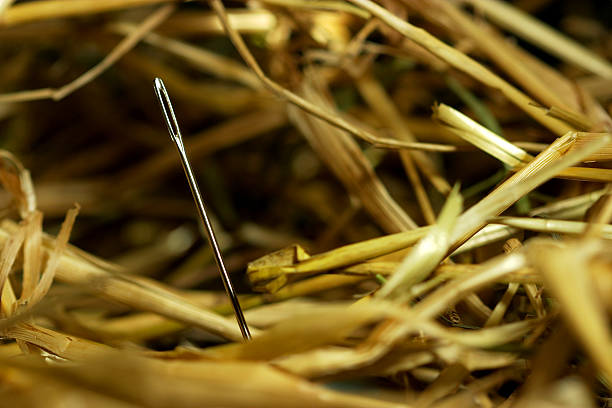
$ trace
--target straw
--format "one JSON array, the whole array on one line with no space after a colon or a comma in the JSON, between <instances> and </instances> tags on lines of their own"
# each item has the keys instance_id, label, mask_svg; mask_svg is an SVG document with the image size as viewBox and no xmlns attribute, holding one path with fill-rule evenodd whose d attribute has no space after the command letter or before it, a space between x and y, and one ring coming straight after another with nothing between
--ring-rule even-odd
<instances>
[{"instance_id":1,"label":"straw","mask_svg":"<svg viewBox=\"0 0 612 408\"><path fill-rule=\"evenodd\" d=\"M258 2L94 1L88 0L19 2L0 0L0 337L0 398L7 407L91 406L110 407L428 407L595 406L612 398L611 332L612 284L610 253L612 121L610 117L610 54L603 10L590 4L482 1L263 0ZM150 83L163 77L182 130L180 150L189 153L190 178L200 180L224 269L232 284L233 303L225 296L210 248L202 237L173 146L168 144ZM238 301L254 338L244 343L232 313ZM550 27L533 17L551 8L557 13Z\"/></svg>"}]
</instances>

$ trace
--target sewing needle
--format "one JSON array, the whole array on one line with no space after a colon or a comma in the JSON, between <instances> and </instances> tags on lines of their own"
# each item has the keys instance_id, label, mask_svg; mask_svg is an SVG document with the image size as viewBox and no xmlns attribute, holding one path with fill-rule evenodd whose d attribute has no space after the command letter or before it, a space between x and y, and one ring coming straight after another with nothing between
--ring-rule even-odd
<instances>
[{"instance_id":1,"label":"sewing needle","mask_svg":"<svg viewBox=\"0 0 612 408\"><path fill-rule=\"evenodd\" d=\"M154 83L154 88L167 124L171 139L175 144L177 148L185 174L187 178L201 221L205 229L209 243L213 251L214 256L221 275L226 292L231 302L241 332L245 340L249 340L251 335L240 305L224 263L212 225L207 215L203 200L186 153L179 127L172 106L169 96L163 82L160 78L155 78Z\"/></svg>"}]
</instances>

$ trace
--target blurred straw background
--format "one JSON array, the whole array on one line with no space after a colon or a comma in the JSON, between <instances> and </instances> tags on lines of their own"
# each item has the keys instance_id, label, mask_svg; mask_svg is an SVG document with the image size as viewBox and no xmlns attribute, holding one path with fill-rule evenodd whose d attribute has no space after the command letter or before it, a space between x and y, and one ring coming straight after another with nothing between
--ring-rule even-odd
<instances>
[{"instance_id":1,"label":"blurred straw background","mask_svg":"<svg viewBox=\"0 0 612 408\"><path fill-rule=\"evenodd\" d=\"M302 0L194 1L138 0L0 0L0 285L0 405L9 407L254 407L612 407L612 226L612 138L612 5L609 1L517 0ZM162 77L172 99L189 154L254 339L243 343L208 245L201 233L193 202L153 92L154 77Z\"/></svg>"}]
</instances>

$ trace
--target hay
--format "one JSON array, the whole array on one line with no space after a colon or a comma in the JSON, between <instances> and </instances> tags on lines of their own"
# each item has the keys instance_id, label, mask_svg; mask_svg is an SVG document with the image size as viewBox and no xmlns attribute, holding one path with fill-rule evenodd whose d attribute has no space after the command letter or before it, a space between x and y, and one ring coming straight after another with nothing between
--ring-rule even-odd
<instances>
[{"instance_id":1,"label":"hay","mask_svg":"<svg viewBox=\"0 0 612 408\"><path fill-rule=\"evenodd\" d=\"M578 17L567 3L563 22L554 29L528 13L558 7L557 2L370 0L274 0L222 2L47 0L17 2L0 0L0 183L0 397L4 406L221 407L417 407L608 406L612 400L612 289L610 167L612 141L610 36L594 10ZM244 343L205 240L200 237L191 198L152 91L153 77L165 79L191 157L254 339Z\"/></svg>"}]
</instances>

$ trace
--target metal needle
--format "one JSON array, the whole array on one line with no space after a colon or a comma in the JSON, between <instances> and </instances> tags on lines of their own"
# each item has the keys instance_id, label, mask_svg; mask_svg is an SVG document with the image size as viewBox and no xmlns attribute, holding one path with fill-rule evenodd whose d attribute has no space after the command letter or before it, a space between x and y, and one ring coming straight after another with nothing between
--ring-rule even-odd
<instances>
[{"instance_id":1,"label":"metal needle","mask_svg":"<svg viewBox=\"0 0 612 408\"><path fill-rule=\"evenodd\" d=\"M171 139L176 145L184 171L188 180L191 191L196 204L201 221L206 231L208 240L212 248L215 259L221 275L226 292L231 302L242 334L245 340L249 340L251 336L238 299L233 287L228 273L225 267L223 260L213 228L207 215L203 200L187 156L178 124L167 92L163 82L160 78L155 78L154 83L154 88L167 124Z\"/></svg>"}]
</instances>

